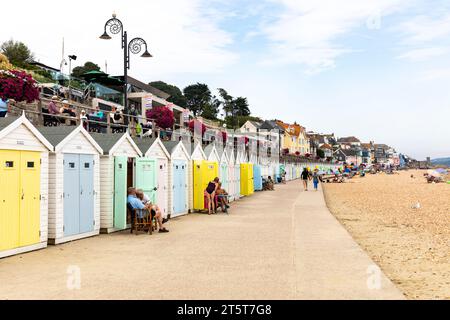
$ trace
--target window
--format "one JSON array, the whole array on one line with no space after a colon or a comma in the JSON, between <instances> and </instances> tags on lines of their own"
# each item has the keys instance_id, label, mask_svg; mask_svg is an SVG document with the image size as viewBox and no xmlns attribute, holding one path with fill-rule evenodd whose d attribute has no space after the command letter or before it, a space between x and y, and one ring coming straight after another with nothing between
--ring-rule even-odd
<instances>
[{"instance_id":1,"label":"window","mask_svg":"<svg viewBox=\"0 0 450 320\"><path fill-rule=\"evenodd\" d=\"M69 164L69 168L71 169L75 169L75 163L74 162L70 162Z\"/></svg>"},{"instance_id":2,"label":"window","mask_svg":"<svg viewBox=\"0 0 450 320\"><path fill-rule=\"evenodd\" d=\"M5 167L8 168L13 168L14 166L14 161L6 161L5 163Z\"/></svg>"},{"instance_id":3,"label":"window","mask_svg":"<svg viewBox=\"0 0 450 320\"><path fill-rule=\"evenodd\" d=\"M118 167L120 169L124 168L123 167L122 164L119 164Z\"/></svg>"},{"instance_id":4,"label":"window","mask_svg":"<svg viewBox=\"0 0 450 320\"><path fill-rule=\"evenodd\" d=\"M27 168L34 168L35 166L35 164L32 160L31 162L27 162Z\"/></svg>"},{"instance_id":5,"label":"window","mask_svg":"<svg viewBox=\"0 0 450 320\"><path fill-rule=\"evenodd\" d=\"M90 167L90 163L84 163L84 167L85 169L89 169Z\"/></svg>"}]
</instances>

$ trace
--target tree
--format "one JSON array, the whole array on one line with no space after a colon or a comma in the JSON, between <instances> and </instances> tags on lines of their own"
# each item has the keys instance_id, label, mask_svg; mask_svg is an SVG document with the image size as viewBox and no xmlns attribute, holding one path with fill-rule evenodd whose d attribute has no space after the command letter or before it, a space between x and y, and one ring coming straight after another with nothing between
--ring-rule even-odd
<instances>
[{"instance_id":1,"label":"tree","mask_svg":"<svg viewBox=\"0 0 450 320\"><path fill-rule=\"evenodd\" d=\"M221 88L218 89L219 93L219 94L222 99L222 103L223 109L225 113L225 118L233 114L233 97L230 95L229 95L227 91Z\"/></svg>"},{"instance_id":2,"label":"tree","mask_svg":"<svg viewBox=\"0 0 450 320\"><path fill-rule=\"evenodd\" d=\"M88 61L88 62L85 63L84 66L80 66L73 68L72 72L72 76L76 78L80 78L83 74L92 71L100 71L101 68L96 64Z\"/></svg>"},{"instance_id":3,"label":"tree","mask_svg":"<svg viewBox=\"0 0 450 320\"><path fill-rule=\"evenodd\" d=\"M251 114L247 98L241 97L239 97L234 100L233 101L234 115L241 116L250 116Z\"/></svg>"},{"instance_id":4,"label":"tree","mask_svg":"<svg viewBox=\"0 0 450 320\"><path fill-rule=\"evenodd\" d=\"M201 116L207 119L213 120L217 120L217 116L218 116L221 103L217 98L216 96L213 96L210 101L210 102L206 104L201 114Z\"/></svg>"},{"instance_id":5,"label":"tree","mask_svg":"<svg viewBox=\"0 0 450 320\"><path fill-rule=\"evenodd\" d=\"M181 90L176 86L168 84L162 81L156 81L154 82L150 82L149 85L162 91L170 95L170 97L166 100L173 103L175 103L174 104L183 108L186 108L186 99Z\"/></svg>"},{"instance_id":6,"label":"tree","mask_svg":"<svg viewBox=\"0 0 450 320\"><path fill-rule=\"evenodd\" d=\"M212 95L210 90L206 84L196 83L198 84L191 85L187 87L182 91L186 99L186 107L193 112L194 116L202 115L205 109L211 108L210 104L212 99ZM209 111L206 112L209 113Z\"/></svg>"},{"instance_id":7,"label":"tree","mask_svg":"<svg viewBox=\"0 0 450 320\"><path fill-rule=\"evenodd\" d=\"M320 149L317 150L317 155L320 159L324 159L325 158L325 154L324 150Z\"/></svg>"},{"instance_id":8,"label":"tree","mask_svg":"<svg viewBox=\"0 0 450 320\"><path fill-rule=\"evenodd\" d=\"M25 44L21 42L17 42L11 39L11 40L5 42L1 45L0 49L3 54L8 58L9 62L18 67L23 68L27 67L32 60L34 59L34 55L32 54L30 50Z\"/></svg>"}]
</instances>

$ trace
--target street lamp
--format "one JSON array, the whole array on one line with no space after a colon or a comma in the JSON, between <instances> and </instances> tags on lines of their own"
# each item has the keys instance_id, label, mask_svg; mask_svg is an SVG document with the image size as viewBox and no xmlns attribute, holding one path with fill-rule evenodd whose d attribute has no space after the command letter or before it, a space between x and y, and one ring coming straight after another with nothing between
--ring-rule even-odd
<instances>
[{"instance_id":1,"label":"street lamp","mask_svg":"<svg viewBox=\"0 0 450 320\"><path fill-rule=\"evenodd\" d=\"M120 33L122 40L122 48L124 52L124 106L125 112L128 112L128 96L127 92L128 82L128 71L130 68L130 53L139 54L142 50L144 46L145 51L140 57L147 58L152 57L147 48L147 44L145 40L141 38L134 38L128 44L128 36L127 31L124 30L123 23L118 19L117 19L115 14L113 14L112 18L105 23L104 32L99 38L104 40L108 40L112 39L108 33L108 29L111 34L115 35Z\"/></svg>"},{"instance_id":2,"label":"street lamp","mask_svg":"<svg viewBox=\"0 0 450 320\"><path fill-rule=\"evenodd\" d=\"M69 86L68 84L69 92L69 99L70 101L72 97L71 92L72 91L71 86L72 74L71 76L72 70L72 60L75 61L77 60L77 56L75 55L70 55L68 56L69 60Z\"/></svg>"}]
</instances>

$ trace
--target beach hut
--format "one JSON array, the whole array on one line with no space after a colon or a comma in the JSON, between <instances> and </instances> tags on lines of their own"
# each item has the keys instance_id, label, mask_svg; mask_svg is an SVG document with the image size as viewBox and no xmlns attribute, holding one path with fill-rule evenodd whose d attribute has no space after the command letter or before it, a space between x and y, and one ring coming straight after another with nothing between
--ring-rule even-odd
<instances>
[{"instance_id":1,"label":"beach hut","mask_svg":"<svg viewBox=\"0 0 450 320\"><path fill-rule=\"evenodd\" d=\"M240 197L240 163L237 162L236 156L234 151L232 151L228 154L229 156L229 170L228 174L229 182L228 190L230 197L230 201L234 201L239 199Z\"/></svg>"},{"instance_id":2,"label":"beach hut","mask_svg":"<svg viewBox=\"0 0 450 320\"><path fill-rule=\"evenodd\" d=\"M226 190L230 195L230 181L231 175L229 174L233 174L230 171L232 167L230 166L230 162L228 154L228 152L225 148L221 148L221 150L218 150L219 156L220 157L219 166L220 167L219 174L220 180L222 184L222 188Z\"/></svg>"},{"instance_id":3,"label":"beach hut","mask_svg":"<svg viewBox=\"0 0 450 320\"><path fill-rule=\"evenodd\" d=\"M49 243L58 244L79 239L98 235L100 228L100 170L99 161L103 150L87 131L81 126L61 126L59 127L40 127L39 131L53 146L53 152L50 153L49 162Z\"/></svg>"},{"instance_id":4,"label":"beach hut","mask_svg":"<svg viewBox=\"0 0 450 320\"><path fill-rule=\"evenodd\" d=\"M145 172L145 175L140 180L138 170L136 173L136 187L143 190L151 199L155 203L159 206L163 217L167 217L169 209L169 165L170 155L160 138L135 138L134 141L141 151L144 158L140 160L141 164L138 169Z\"/></svg>"},{"instance_id":5,"label":"beach hut","mask_svg":"<svg viewBox=\"0 0 450 320\"><path fill-rule=\"evenodd\" d=\"M184 145L181 141L164 141L163 144L170 155L169 168L169 184L172 188L169 187L169 214L172 218L188 214L189 210L189 190L193 188L189 179L189 168L190 156Z\"/></svg>"},{"instance_id":6,"label":"beach hut","mask_svg":"<svg viewBox=\"0 0 450 320\"><path fill-rule=\"evenodd\" d=\"M241 195L244 196L249 196L253 194L254 192L254 181L253 164L249 163L241 163L240 168L241 166Z\"/></svg>"},{"instance_id":7,"label":"beach hut","mask_svg":"<svg viewBox=\"0 0 450 320\"><path fill-rule=\"evenodd\" d=\"M196 141L195 143L190 144L183 142L185 147L190 153L190 159L188 167L189 179L189 185L192 186L189 190L189 196L188 200L189 206L189 210L192 212L194 209L194 161L206 161L207 159L200 142Z\"/></svg>"},{"instance_id":8,"label":"beach hut","mask_svg":"<svg viewBox=\"0 0 450 320\"><path fill-rule=\"evenodd\" d=\"M234 158L235 160L235 178L236 190L235 188L236 193L235 200L239 200L242 196L241 191L241 167L243 156L238 149Z\"/></svg>"},{"instance_id":9,"label":"beach hut","mask_svg":"<svg viewBox=\"0 0 450 320\"><path fill-rule=\"evenodd\" d=\"M0 118L0 258L44 248L47 246L48 232L48 156L52 146L23 114L21 117L14 117Z\"/></svg>"},{"instance_id":10,"label":"beach hut","mask_svg":"<svg viewBox=\"0 0 450 320\"><path fill-rule=\"evenodd\" d=\"M260 165L253 165L253 183L254 191L263 191L262 170Z\"/></svg>"},{"instance_id":11,"label":"beach hut","mask_svg":"<svg viewBox=\"0 0 450 320\"><path fill-rule=\"evenodd\" d=\"M220 156L216 147L215 143L212 143L210 144L204 148L204 152L208 161L212 162L216 162L218 165L220 161Z\"/></svg>"},{"instance_id":12,"label":"beach hut","mask_svg":"<svg viewBox=\"0 0 450 320\"><path fill-rule=\"evenodd\" d=\"M130 217L127 217L127 188L135 186L135 178L134 171L136 162L142 155L142 153L131 137L128 133L108 134L91 133L91 135L103 150L103 154L100 159L100 233L109 233L126 229L131 224Z\"/></svg>"},{"instance_id":13,"label":"beach hut","mask_svg":"<svg viewBox=\"0 0 450 320\"><path fill-rule=\"evenodd\" d=\"M214 180L214 178L219 177L219 169L218 156L217 151L213 145L208 145L208 149L209 159L206 154L201 148L200 144L198 144L194 147L191 159L192 159L193 179L193 211L203 211L205 208L204 193L207 186L210 181ZM208 159L215 160L210 162Z\"/></svg>"},{"instance_id":14,"label":"beach hut","mask_svg":"<svg viewBox=\"0 0 450 320\"><path fill-rule=\"evenodd\" d=\"M276 184L279 183L279 182L281 178L281 167L279 163L272 163L273 169L274 178L273 176L274 181Z\"/></svg>"}]
</instances>

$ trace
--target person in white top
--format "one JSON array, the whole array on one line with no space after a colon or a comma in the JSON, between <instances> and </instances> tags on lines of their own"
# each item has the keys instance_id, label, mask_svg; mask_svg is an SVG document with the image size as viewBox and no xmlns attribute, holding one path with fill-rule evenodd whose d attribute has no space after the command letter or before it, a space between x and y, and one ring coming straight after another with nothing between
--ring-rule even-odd
<instances>
[{"instance_id":1,"label":"person in white top","mask_svg":"<svg viewBox=\"0 0 450 320\"><path fill-rule=\"evenodd\" d=\"M144 194L143 190L139 189L137 191L136 189L136 194L137 198L141 200L143 204L155 213L155 217L159 225L160 231L161 232L168 232L168 230L162 225L168 222L168 219L165 218L163 219L160 208L155 204L153 204L148 196L149 195Z\"/></svg>"}]
</instances>

